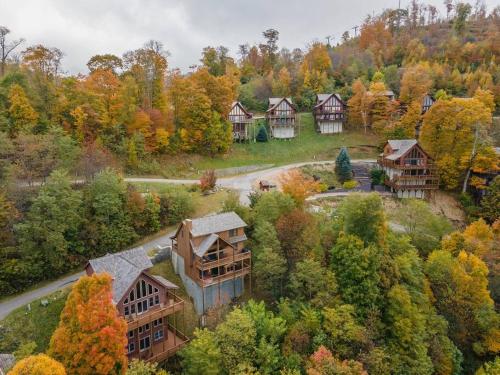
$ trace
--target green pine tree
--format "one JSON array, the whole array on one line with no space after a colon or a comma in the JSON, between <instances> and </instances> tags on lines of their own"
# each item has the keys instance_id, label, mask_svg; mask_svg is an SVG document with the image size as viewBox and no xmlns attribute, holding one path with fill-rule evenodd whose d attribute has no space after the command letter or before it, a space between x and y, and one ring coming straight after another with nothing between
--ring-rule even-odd
<instances>
[{"instance_id":1,"label":"green pine tree","mask_svg":"<svg viewBox=\"0 0 500 375\"><path fill-rule=\"evenodd\" d=\"M262 124L255 139L259 142L267 142L268 140L268 134L265 126L263 125Z\"/></svg>"},{"instance_id":2,"label":"green pine tree","mask_svg":"<svg viewBox=\"0 0 500 375\"><path fill-rule=\"evenodd\" d=\"M341 183L352 179L353 175L352 172L352 168L349 155L346 147L343 147L340 151L337 157L336 162L335 171Z\"/></svg>"}]
</instances>

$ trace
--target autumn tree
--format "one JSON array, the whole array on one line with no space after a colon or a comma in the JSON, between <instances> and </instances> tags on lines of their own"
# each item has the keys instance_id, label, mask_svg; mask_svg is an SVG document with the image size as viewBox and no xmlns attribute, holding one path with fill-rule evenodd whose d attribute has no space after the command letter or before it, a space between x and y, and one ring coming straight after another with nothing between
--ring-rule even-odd
<instances>
[{"instance_id":1,"label":"autumn tree","mask_svg":"<svg viewBox=\"0 0 500 375\"><path fill-rule=\"evenodd\" d=\"M95 55L90 58L86 65L91 73L98 70L106 70L116 74L118 70L123 67L123 61L118 57L112 54L104 54L102 55Z\"/></svg>"},{"instance_id":2,"label":"autumn tree","mask_svg":"<svg viewBox=\"0 0 500 375\"><path fill-rule=\"evenodd\" d=\"M182 363L184 371L187 375L196 375L202 373L209 375L216 375L220 373L222 355L220 350L214 333L206 329L196 329L194 332L194 338L190 341L189 345L185 346L180 353Z\"/></svg>"},{"instance_id":3,"label":"autumn tree","mask_svg":"<svg viewBox=\"0 0 500 375\"><path fill-rule=\"evenodd\" d=\"M491 223L498 219L500 216L500 177L497 176L492 182L486 190L486 194L481 201L482 214L486 220L487 220Z\"/></svg>"},{"instance_id":4,"label":"autumn tree","mask_svg":"<svg viewBox=\"0 0 500 375\"><path fill-rule=\"evenodd\" d=\"M273 80L272 87L273 95L280 97L287 97L291 95L291 82L292 78L287 68L283 66L280 70L276 79Z\"/></svg>"},{"instance_id":5,"label":"autumn tree","mask_svg":"<svg viewBox=\"0 0 500 375\"><path fill-rule=\"evenodd\" d=\"M287 264L286 260L279 252L268 247L264 247L257 252L254 262L256 283L260 290L264 292L269 291L272 296L277 297L282 295L282 285L285 274L287 270Z\"/></svg>"},{"instance_id":6,"label":"autumn tree","mask_svg":"<svg viewBox=\"0 0 500 375\"><path fill-rule=\"evenodd\" d=\"M44 354L38 354L25 358L18 362L16 364L8 373L10 375L66 375L66 371L62 364L48 356Z\"/></svg>"},{"instance_id":7,"label":"autumn tree","mask_svg":"<svg viewBox=\"0 0 500 375\"><path fill-rule=\"evenodd\" d=\"M126 342L127 326L125 321L119 317L112 300L112 279L108 274L95 275L89 276L82 276L72 288L61 315L61 320L50 341L49 354L61 362L71 374L125 374L127 367L127 359L125 350Z\"/></svg>"},{"instance_id":8,"label":"autumn tree","mask_svg":"<svg viewBox=\"0 0 500 375\"><path fill-rule=\"evenodd\" d=\"M8 110L10 122L8 130L11 137L15 137L20 132L24 131L26 132L31 130L36 123L38 115L31 105L22 87L17 84L11 86L8 99L10 104Z\"/></svg>"},{"instance_id":9,"label":"autumn tree","mask_svg":"<svg viewBox=\"0 0 500 375\"><path fill-rule=\"evenodd\" d=\"M319 183L312 178L308 178L301 173L298 169L293 169L285 173L280 176L280 181L283 192L290 195L294 199L298 205L303 205L307 197L315 193L319 192Z\"/></svg>"},{"instance_id":10,"label":"autumn tree","mask_svg":"<svg viewBox=\"0 0 500 375\"><path fill-rule=\"evenodd\" d=\"M478 142L488 139L480 134L485 134L491 123L491 111L479 100L475 98L466 99L460 98L454 98L450 100L439 100L425 113L421 131L420 138L423 148L435 159L439 172L442 181L447 188L452 189L458 186L471 162L480 148ZM476 142L476 150L473 149Z\"/></svg>"},{"instance_id":11,"label":"autumn tree","mask_svg":"<svg viewBox=\"0 0 500 375\"><path fill-rule=\"evenodd\" d=\"M341 360L333 356L333 353L323 346L321 346L311 355L310 366L307 370L307 375L339 374L360 375L365 375L369 374L363 369L362 363L352 360Z\"/></svg>"},{"instance_id":12,"label":"autumn tree","mask_svg":"<svg viewBox=\"0 0 500 375\"><path fill-rule=\"evenodd\" d=\"M13 40L9 42L7 40L7 35L11 32L8 28L4 26L0 26L0 77L4 77L6 64L10 54L18 47L24 42L24 39Z\"/></svg>"},{"instance_id":13,"label":"autumn tree","mask_svg":"<svg viewBox=\"0 0 500 375\"><path fill-rule=\"evenodd\" d=\"M369 114L372 98L367 93L367 91L362 81L358 79L354 82L352 86L353 96L349 100L347 104L349 109L349 124L354 127L358 127L362 126L366 132L369 125Z\"/></svg>"},{"instance_id":14,"label":"autumn tree","mask_svg":"<svg viewBox=\"0 0 500 375\"><path fill-rule=\"evenodd\" d=\"M402 77L401 82L400 100L405 103L409 104L415 101L421 103L425 95L429 93L433 83L431 73L431 69L428 63L420 63L406 68Z\"/></svg>"}]
</instances>

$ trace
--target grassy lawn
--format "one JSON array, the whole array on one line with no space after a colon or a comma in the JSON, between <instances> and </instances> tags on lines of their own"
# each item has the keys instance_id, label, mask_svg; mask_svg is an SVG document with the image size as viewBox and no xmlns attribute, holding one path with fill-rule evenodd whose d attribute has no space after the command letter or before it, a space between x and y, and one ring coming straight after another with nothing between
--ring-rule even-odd
<instances>
[{"instance_id":1,"label":"grassy lawn","mask_svg":"<svg viewBox=\"0 0 500 375\"><path fill-rule=\"evenodd\" d=\"M312 115L308 113L301 113L300 133L296 138L289 141L283 140L274 140L264 143L237 143L233 144L229 153L225 155L212 157L196 155L183 155L172 157L167 157L160 163L162 167L161 171L162 175L169 178L178 177L199 177L206 169L221 169L233 167L268 164L281 165L304 161L323 160L334 160L340 148L344 146L348 147L351 158L355 159L366 158L375 158L377 154L376 147L381 140L372 133L365 133L361 131L346 131L340 134L328 135L321 135L316 132Z\"/></svg>"},{"instance_id":2,"label":"grassy lawn","mask_svg":"<svg viewBox=\"0 0 500 375\"><path fill-rule=\"evenodd\" d=\"M185 329L184 333L191 337L195 328L199 327L199 320L194 308L193 304L189 297L179 276L175 273L170 258L164 261L156 264L150 271L151 274L160 275L180 287L176 292L185 302L184 316L185 328L183 327L182 316L180 313L176 318L181 330Z\"/></svg>"},{"instance_id":3,"label":"grassy lawn","mask_svg":"<svg viewBox=\"0 0 500 375\"><path fill-rule=\"evenodd\" d=\"M52 334L59 322L59 318L69 292L69 288L56 292L40 299L33 301L30 305L32 310L28 311L27 306L22 307L9 314L4 320L0 321L0 352L4 352L8 353L17 349L20 344L32 341L37 343L36 352L44 352L48 347ZM48 300L49 304L45 307L41 305L41 300Z\"/></svg>"}]
</instances>

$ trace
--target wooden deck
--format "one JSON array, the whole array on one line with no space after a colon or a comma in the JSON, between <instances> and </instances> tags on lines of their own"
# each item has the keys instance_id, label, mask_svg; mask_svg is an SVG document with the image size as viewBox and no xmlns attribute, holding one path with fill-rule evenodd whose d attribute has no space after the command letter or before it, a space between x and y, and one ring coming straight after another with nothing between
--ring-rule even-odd
<instances>
[{"instance_id":1,"label":"wooden deck","mask_svg":"<svg viewBox=\"0 0 500 375\"><path fill-rule=\"evenodd\" d=\"M187 337L179 331L169 325L169 329L165 331L167 335L164 341L153 344L150 348L140 352L138 356L130 357L135 358L137 357L148 362L161 362L167 359L173 355L185 345L189 341Z\"/></svg>"},{"instance_id":2,"label":"wooden deck","mask_svg":"<svg viewBox=\"0 0 500 375\"><path fill-rule=\"evenodd\" d=\"M176 299L170 299L168 304L162 306L158 309L152 309L142 314L133 314L127 317L126 319L129 331L137 328L156 319L170 315L176 312L182 311L184 307L184 301L176 296Z\"/></svg>"}]
</instances>

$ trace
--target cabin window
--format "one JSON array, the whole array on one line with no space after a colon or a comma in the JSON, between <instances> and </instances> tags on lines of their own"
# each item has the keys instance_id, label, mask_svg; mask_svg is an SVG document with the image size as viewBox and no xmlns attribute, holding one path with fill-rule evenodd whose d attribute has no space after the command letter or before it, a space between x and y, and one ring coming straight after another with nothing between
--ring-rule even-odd
<instances>
[{"instance_id":1,"label":"cabin window","mask_svg":"<svg viewBox=\"0 0 500 375\"><path fill-rule=\"evenodd\" d=\"M129 308L130 307L126 306L124 308L124 315L127 316L129 315Z\"/></svg>"},{"instance_id":2,"label":"cabin window","mask_svg":"<svg viewBox=\"0 0 500 375\"><path fill-rule=\"evenodd\" d=\"M146 286L146 282L143 280L141 280L142 298L143 296L144 298L147 294Z\"/></svg>"},{"instance_id":3,"label":"cabin window","mask_svg":"<svg viewBox=\"0 0 500 375\"><path fill-rule=\"evenodd\" d=\"M155 293L158 293L159 291L159 289L155 287L154 290Z\"/></svg>"},{"instance_id":4,"label":"cabin window","mask_svg":"<svg viewBox=\"0 0 500 375\"><path fill-rule=\"evenodd\" d=\"M163 337L163 330L159 330L154 333L154 341L158 341L162 339Z\"/></svg>"},{"instance_id":5,"label":"cabin window","mask_svg":"<svg viewBox=\"0 0 500 375\"><path fill-rule=\"evenodd\" d=\"M150 338L149 336L140 340L140 351L143 351L149 348L150 346Z\"/></svg>"},{"instance_id":6,"label":"cabin window","mask_svg":"<svg viewBox=\"0 0 500 375\"><path fill-rule=\"evenodd\" d=\"M130 313L133 314L135 313L135 304L132 304L130 307Z\"/></svg>"},{"instance_id":7,"label":"cabin window","mask_svg":"<svg viewBox=\"0 0 500 375\"><path fill-rule=\"evenodd\" d=\"M154 306L154 301L153 297L150 297L149 300L149 305L150 307Z\"/></svg>"},{"instance_id":8,"label":"cabin window","mask_svg":"<svg viewBox=\"0 0 500 375\"><path fill-rule=\"evenodd\" d=\"M137 310L138 314L142 313L143 311L142 307L142 303L140 301L137 305Z\"/></svg>"},{"instance_id":9,"label":"cabin window","mask_svg":"<svg viewBox=\"0 0 500 375\"><path fill-rule=\"evenodd\" d=\"M128 353L131 353L135 351L135 343L129 343L128 346Z\"/></svg>"},{"instance_id":10,"label":"cabin window","mask_svg":"<svg viewBox=\"0 0 500 375\"><path fill-rule=\"evenodd\" d=\"M230 230L229 231L229 237L233 237L237 236L238 232L238 229L232 229Z\"/></svg>"},{"instance_id":11,"label":"cabin window","mask_svg":"<svg viewBox=\"0 0 500 375\"><path fill-rule=\"evenodd\" d=\"M136 295L138 299L141 298L142 294L141 296L141 292L140 283L137 283L136 286Z\"/></svg>"},{"instance_id":12,"label":"cabin window","mask_svg":"<svg viewBox=\"0 0 500 375\"><path fill-rule=\"evenodd\" d=\"M128 304L129 302L128 298L127 297L124 301L124 304Z\"/></svg>"},{"instance_id":13,"label":"cabin window","mask_svg":"<svg viewBox=\"0 0 500 375\"><path fill-rule=\"evenodd\" d=\"M153 326L156 327L159 325L161 325L163 322L163 318L160 318L153 321Z\"/></svg>"},{"instance_id":14,"label":"cabin window","mask_svg":"<svg viewBox=\"0 0 500 375\"><path fill-rule=\"evenodd\" d=\"M128 330L128 338L133 338L134 336L134 330L130 330L129 332Z\"/></svg>"},{"instance_id":15,"label":"cabin window","mask_svg":"<svg viewBox=\"0 0 500 375\"><path fill-rule=\"evenodd\" d=\"M142 308L145 313L148 309L148 302L149 301L146 300L142 301Z\"/></svg>"},{"instance_id":16,"label":"cabin window","mask_svg":"<svg viewBox=\"0 0 500 375\"><path fill-rule=\"evenodd\" d=\"M155 295L154 299L155 301L155 305L157 305L161 302L160 301L159 295Z\"/></svg>"},{"instance_id":17,"label":"cabin window","mask_svg":"<svg viewBox=\"0 0 500 375\"><path fill-rule=\"evenodd\" d=\"M148 284L148 292L149 294L153 294L153 288L151 284Z\"/></svg>"},{"instance_id":18,"label":"cabin window","mask_svg":"<svg viewBox=\"0 0 500 375\"><path fill-rule=\"evenodd\" d=\"M135 298L134 294L134 290L132 290L129 295L130 301L134 301L135 300L134 296Z\"/></svg>"}]
</instances>

